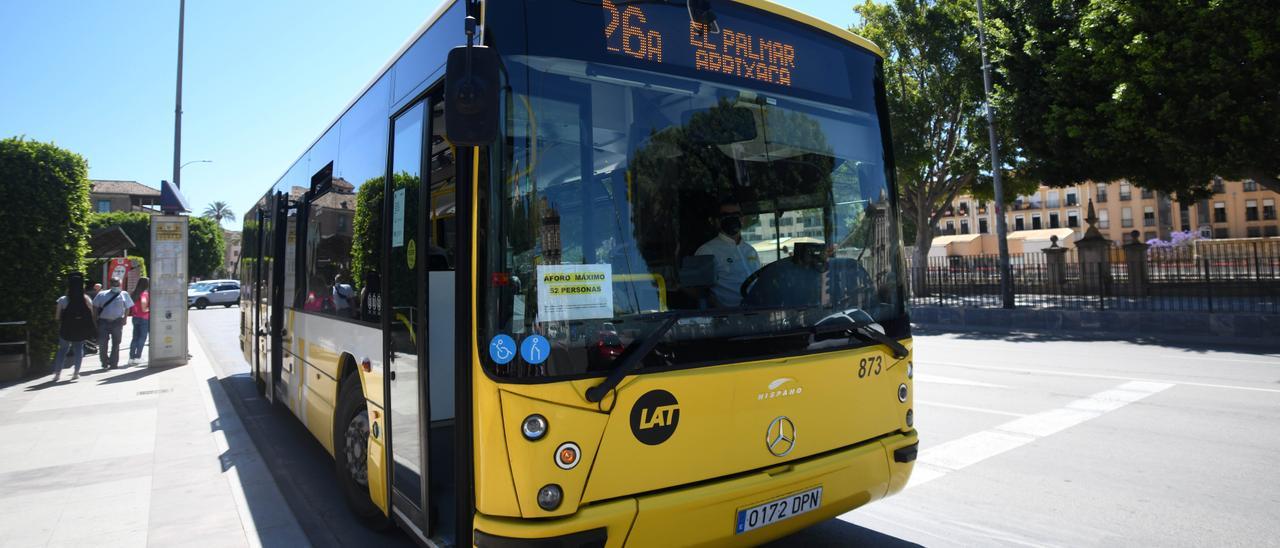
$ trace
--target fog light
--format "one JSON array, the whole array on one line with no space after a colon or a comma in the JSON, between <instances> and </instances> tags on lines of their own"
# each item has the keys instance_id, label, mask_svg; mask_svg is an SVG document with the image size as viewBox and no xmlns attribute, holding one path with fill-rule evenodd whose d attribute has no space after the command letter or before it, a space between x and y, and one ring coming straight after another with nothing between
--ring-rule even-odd
<instances>
[{"instance_id":1,"label":"fog light","mask_svg":"<svg viewBox=\"0 0 1280 548\"><path fill-rule=\"evenodd\" d=\"M913 377L913 362L909 362L906 370L906 374L908 379L912 379Z\"/></svg>"},{"instance_id":2,"label":"fog light","mask_svg":"<svg viewBox=\"0 0 1280 548\"><path fill-rule=\"evenodd\" d=\"M541 414L532 414L523 421L521 428L522 433L527 440L534 441L538 440L545 436L548 428L548 422Z\"/></svg>"},{"instance_id":3,"label":"fog light","mask_svg":"<svg viewBox=\"0 0 1280 548\"><path fill-rule=\"evenodd\" d=\"M898 398L901 402L905 403L908 397L908 386L904 383L898 387Z\"/></svg>"},{"instance_id":4,"label":"fog light","mask_svg":"<svg viewBox=\"0 0 1280 548\"><path fill-rule=\"evenodd\" d=\"M556 451L555 460L558 467L565 470L569 470L573 468L578 464L580 453L579 447L575 443L567 442L560 445Z\"/></svg>"},{"instance_id":5,"label":"fog light","mask_svg":"<svg viewBox=\"0 0 1280 548\"><path fill-rule=\"evenodd\" d=\"M909 408L906 413L906 417L905 418L907 427L913 427L913 411Z\"/></svg>"},{"instance_id":6,"label":"fog light","mask_svg":"<svg viewBox=\"0 0 1280 548\"><path fill-rule=\"evenodd\" d=\"M548 484L540 489L537 496L537 503L543 510L550 511L555 510L561 503L563 494L561 488L556 484Z\"/></svg>"}]
</instances>

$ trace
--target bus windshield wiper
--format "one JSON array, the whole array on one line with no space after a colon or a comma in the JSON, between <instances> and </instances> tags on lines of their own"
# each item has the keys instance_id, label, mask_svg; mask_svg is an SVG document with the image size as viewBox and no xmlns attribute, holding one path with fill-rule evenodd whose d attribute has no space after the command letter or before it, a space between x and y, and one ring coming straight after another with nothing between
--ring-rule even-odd
<instances>
[{"instance_id":1,"label":"bus windshield wiper","mask_svg":"<svg viewBox=\"0 0 1280 548\"><path fill-rule=\"evenodd\" d=\"M646 336L634 342L625 349L624 354L605 379L599 384L587 389L585 393L586 398L589 402L596 403L600 402L606 394L614 388L628 372L637 366L645 356L649 354L663 336L681 319L687 317L709 315L705 313L693 314L685 314L673 313L668 316L651 332Z\"/></svg>"},{"instance_id":2,"label":"bus windshield wiper","mask_svg":"<svg viewBox=\"0 0 1280 548\"><path fill-rule=\"evenodd\" d=\"M904 358L909 355L908 349L896 340L870 326L873 322L869 317L865 320L860 321L851 316L847 310L828 316L811 327L810 332L816 337L823 335L835 333L846 333L865 342L880 344L889 348L894 358L899 359ZM823 324L828 320L847 320L846 324ZM867 313L858 310L863 316Z\"/></svg>"},{"instance_id":3,"label":"bus windshield wiper","mask_svg":"<svg viewBox=\"0 0 1280 548\"><path fill-rule=\"evenodd\" d=\"M694 310L668 313L657 327L646 336L633 342L626 349L607 377L599 384L587 389L585 395L588 402L597 403L611 390L652 351L664 335L682 319L736 315L744 315L793 309L797 307L759 307L757 308L744 308L725 310Z\"/></svg>"}]
</instances>

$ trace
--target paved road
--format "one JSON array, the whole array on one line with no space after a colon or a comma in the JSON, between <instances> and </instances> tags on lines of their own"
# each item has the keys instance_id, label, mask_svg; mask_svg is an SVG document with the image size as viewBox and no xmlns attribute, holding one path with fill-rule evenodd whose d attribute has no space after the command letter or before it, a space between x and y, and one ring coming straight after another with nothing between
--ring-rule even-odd
<instances>
[{"instance_id":1,"label":"paved road","mask_svg":"<svg viewBox=\"0 0 1280 548\"><path fill-rule=\"evenodd\" d=\"M1247 545L1275 543L1280 531L1280 472L1273 467L1280 452L1280 348L1242 351L1014 335L1001 336L918 333L916 340L916 422L923 442L920 460L907 491L776 542L776 546L876 545L981 546L1176 545ZM245 426L272 445L261 449L265 458L292 462L289 475L276 479L316 544L408 543L403 535L369 535L345 513L332 482L332 460L297 422L284 413L270 409L234 376L226 379L244 399ZM192 311L192 319L226 372L247 371L236 345L238 309Z\"/></svg>"},{"instance_id":2,"label":"paved road","mask_svg":"<svg viewBox=\"0 0 1280 548\"><path fill-rule=\"evenodd\" d=\"M259 396L248 374L250 370L241 353L238 336L240 308L191 309L189 316L192 326L204 343L215 369L252 439L270 468L276 482L312 545L319 547L346 546L416 546L407 535L394 528L384 533L372 532L361 525L346 507L335 480L332 457L297 419L281 407L273 406Z\"/></svg>"}]
</instances>

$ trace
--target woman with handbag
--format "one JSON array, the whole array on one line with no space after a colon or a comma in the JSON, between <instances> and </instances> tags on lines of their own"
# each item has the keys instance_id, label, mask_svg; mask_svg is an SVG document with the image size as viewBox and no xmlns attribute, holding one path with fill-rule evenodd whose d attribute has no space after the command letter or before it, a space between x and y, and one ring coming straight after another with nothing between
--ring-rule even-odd
<instances>
[{"instance_id":1,"label":"woman with handbag","mask_svg":"<svg viewBox=\"0 0 1280 548\"><path fill-rule=\"evenodd\" d=\"M134 300L134 304L130 310L133 328L129 354L128 365L134 365L140 363L149 332L150 303L149 298L149 279L145 277L140 277L132 293Z\"/></svg>"},{"instance_id":2,"label":"woman with handbag","mask_svg":"<svg viewBox=\"0 0 1280 548\"><path fill-rule=\"evenodd\" d=\"M84 292L83 280L80 274L74 273L68 276L65 286L65 294L58 299L56 304L55 317L59 324L59 344L53 367L53 382L58 382L62 370L65 366L68 359L73 359L74 370L72 380L78 378L83 356L83 342L95 338L97 331L97 318L91 300Z\"/></svg>"}]
</instances>

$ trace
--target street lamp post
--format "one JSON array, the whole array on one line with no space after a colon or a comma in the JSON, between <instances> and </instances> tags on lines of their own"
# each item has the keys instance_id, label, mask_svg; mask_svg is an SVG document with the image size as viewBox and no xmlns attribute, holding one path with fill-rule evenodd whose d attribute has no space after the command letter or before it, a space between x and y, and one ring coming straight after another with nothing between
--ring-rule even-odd
<instances>
[{"instance_id":1,"label":"street lamp post","mask_svg":"<svg viewBox=\"0 0 1280 548\"><path fill-rule=\"evenodd\" d=\"M985 23L983 5L983 0L977 0L976 6L979 21L978 26L983 74L985 111L988 124L994 193L994 211L996 218L997 239L999 256L999 274L1003 308L1014 309L1015 301L1010 277L1009 254L1007 239L1007 227L1004 212L1003 188L999 150L996 134L994 114L990 99L991 91L990 67L985 48Z\"/></svg>"},{"instance_id":2,"label":"street lamp post","mask_svg":"<svg viewBox=\"0 0 1280 548\"><path fill-rule=\"evenodd\" d=\"M175 186L179 189L181 188L180 178L181 162L181 134L183 55L183 42L185 11L185 0L180 0L180 9L178 35L178 45L175 110L175 130L173 160L173 178Z\"/></svg>"},{"instance_id":3,"label":"street lamp post","mask_svg":"<svg viewBox=\"0 0 1280 548\"><path fill-rule=\"evenodd\" d=\"M212 160L194 160L183 163L179 168L179 172L183 167L184 168L188 165L195 163L212 163Z\"/></svg>"}]
</instances>

